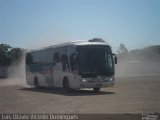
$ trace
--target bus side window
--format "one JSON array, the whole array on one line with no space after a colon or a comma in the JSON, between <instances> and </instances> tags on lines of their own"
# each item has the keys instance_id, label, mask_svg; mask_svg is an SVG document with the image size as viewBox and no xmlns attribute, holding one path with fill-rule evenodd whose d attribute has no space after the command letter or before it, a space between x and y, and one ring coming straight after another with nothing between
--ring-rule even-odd
<instances>
[{"instance_id":1,"label":"bus side window","mask_svg":"<svg viewBox=\"0 0 160 120\"><path fill-rule=\"evenodd\" d=\"M62 54L61 59L62 63L62 67L63 71L67 71L65 70L68 69L68 59L66 54Z\"/></svg>"},{"instance_id":2,"label":"bus side window","mask_svg":"<svg viewBox=\"0 0 160 120\"><path fill-rule=\"evenodd\" d=\"M54 54L54 58L53 59L55 63L60 62L60 57L59 52L57 52Z\"/></svg>"},{"instance_id":3,"label":"bus side window","mask_svg":"<svg viewBox=\"0 0 160 120\"><path fill-rule=\"evenodd\" d=\"M71 69L72 71L77 70L77 56L74 52L73 55L72 53L70 57L70 61Z\"/></svg>"}]
</instances>

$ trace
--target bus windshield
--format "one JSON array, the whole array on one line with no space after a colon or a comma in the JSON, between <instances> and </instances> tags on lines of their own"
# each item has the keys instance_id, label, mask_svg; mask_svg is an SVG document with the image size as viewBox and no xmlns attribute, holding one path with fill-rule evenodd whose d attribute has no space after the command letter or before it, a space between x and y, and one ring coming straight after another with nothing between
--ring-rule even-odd
<instances>
[{"instance_id":1,"label":"bus windshield","mask_svg":"<svg viewBox=\"0 0 160 120\"><path fill-rule=\"evenodd\" d=\"M106 45L102 46L95 45L92 45L88 46L79 46L77 47L78 55L78 64L79 72L82 77L88 77L105 76L110 76L114 75L114 66L112 54L111 49L110 47Z\"/></svg>"}]
</instances>

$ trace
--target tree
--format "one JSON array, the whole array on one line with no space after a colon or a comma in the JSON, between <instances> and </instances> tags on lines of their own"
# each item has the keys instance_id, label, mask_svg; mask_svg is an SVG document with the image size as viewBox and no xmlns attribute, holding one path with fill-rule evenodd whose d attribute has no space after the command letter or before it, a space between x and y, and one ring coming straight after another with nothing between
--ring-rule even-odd
<instances>
[{"instance_id":1,"label":"tree","mask_svg":"<svg viewBox=\"0 0 160 120\"><path fill-rule=\"evenodd\" d=\"M23 53L23 51L19 48L12 48L10 52L10 53L12 57L12 62L17 63L20 59Z\"/></svg>"},{"instance_id":2,"label":"tree","mask_svg":"<svg viewBox=\"0 0 160 120\"><path fill-rule=\"evenodd\" d=\"M0 44L0 65L10 65L11 63L12 58L10 52L10 51L12 47L6 44Z\"/></svg>"},{"instance_id":3,"label":"tree","mask_svg":"<svg viewBox=\"0 0 160 120\"><path fill-rule=\"evenodd\" d=\"M124 44L121 43L118 49L117 48L117 53L120 54L124 54L128 53L128 49L126 48Z\"/></svg>"},{"instance_id":4,"label":"tree","mask_svg":"<svg viewBox=\"0 0 160 120\"><path fill-rule=\"evenodd\" d=\"M120 51L116 51L119 53L117 56L120 62L120 60L123 60L138 61L155 61L159 62L160 60L160 45L149 46L142 49L135 49L128 52L125 49L125 46L121 45L120 44L120 48L118 50ZM125 50L126 52L124 52Z\"/></svg>"},{"instance_id":5,"label":"tree","mask_svg":"<svg viewBox=\"0 0 160 120\"><path fill-rule=\"evenodd\" d=\"M18 62L20 59L23 53L23 51L19 48L13 48L10 46L6 44L0 44L0 65L3 66L8 66L12 63L18 63Z\"/></svg>"}]
</instances>

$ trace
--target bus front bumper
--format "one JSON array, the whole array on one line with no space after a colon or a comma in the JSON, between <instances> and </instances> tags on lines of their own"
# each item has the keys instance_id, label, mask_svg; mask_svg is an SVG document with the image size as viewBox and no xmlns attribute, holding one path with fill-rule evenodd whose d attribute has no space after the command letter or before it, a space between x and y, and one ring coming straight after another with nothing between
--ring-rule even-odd
<instances>
[{"instance_id":1,"label":"bus front bumper","mask_svg":"<svg viewBox=\"0 0 160 120\"><path fill-rule=\"evenodd\" d=\"M109 78L104 80L90 79L86 79L86 78L81 80L81 85L80 83L81 88L98 88L109 87L114 86L115 82L114 76L113 78Z\"/></svg>"}]
</instances>

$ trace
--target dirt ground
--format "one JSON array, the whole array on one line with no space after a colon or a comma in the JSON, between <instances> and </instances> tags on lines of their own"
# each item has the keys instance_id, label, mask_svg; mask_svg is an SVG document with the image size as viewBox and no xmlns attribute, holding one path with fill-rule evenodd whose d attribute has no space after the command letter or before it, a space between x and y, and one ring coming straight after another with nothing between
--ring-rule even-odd
<instances>
[{"instance_id":1,"label":"dirt ground","mask_svg":"<svg viewBox=\"0 0 160 120\"><path fill-rule=\"evenodd\" d=\"M113 87L103 88L99 93L95 93L91 90L88 89L84 90L75 90L69 93L64 91L63 89L56 89L58 88L51 89L47 88L43 89L38 89L33 87L29 87L24 85L8 85L2 84L3 80L0 81L0 113L78 113L85 114L89 113L94 114L106 114L110 113L117 114L125 113L129 114L157 112L160 112L160 97L159 93L160 89L160 76L137 76L133 77L122 77L116 78L116 85Z\"/></svg>"}]
</instances>

